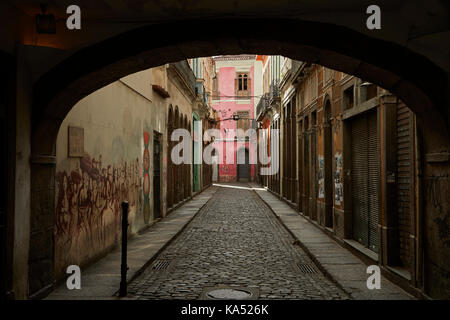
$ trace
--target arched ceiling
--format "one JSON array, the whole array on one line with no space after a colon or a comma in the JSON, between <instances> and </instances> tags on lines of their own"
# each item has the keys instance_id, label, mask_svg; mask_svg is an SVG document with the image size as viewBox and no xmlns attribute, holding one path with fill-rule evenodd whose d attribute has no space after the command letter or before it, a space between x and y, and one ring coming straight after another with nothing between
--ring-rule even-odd
<instances>
[{"instance_id":1,"label":"arched ceiling","mask_svg":"<svg viewBox=\"0 0 450 320\"><path fill-rule=\"evenodd\" d=\"M0 5L2 50L18 55L28 62L35 83L33 111L36 123L46 116L45 132L50 127L58 127L68 110L81 98L101 87L125 75L154 66L191 57L224 54L252 53L257 54L280 54L299 60L314 62L364 78L390 90L405 101L421 118L444 119L445 128L449 122L450 22L449 16L450 2L443 0L385 0L379 1L353 0L285 0L273 1L259 0L221 1L199 0L154 0L48 1L47 13L53 13L57 19L57 32L53 35L35 34L35 14L40 13L40 1L3 1ZM366 26L366 7L377 3L382 9L382 30L368 30ZM82 30L72 31L65 27L67 6L77 3L81 8Z\"/></svg>"}]
</instances>

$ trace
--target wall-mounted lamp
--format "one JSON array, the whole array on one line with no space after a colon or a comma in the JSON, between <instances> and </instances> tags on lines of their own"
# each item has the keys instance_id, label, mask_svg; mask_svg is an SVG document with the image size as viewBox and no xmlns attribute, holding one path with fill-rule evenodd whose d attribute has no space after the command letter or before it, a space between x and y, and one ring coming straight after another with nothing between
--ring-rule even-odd
<instances>
[{"instance_id":1,"label":"wall-mounted lamp","mask_svg":"<svg viewBox=\"0 0 450 320\"><path fill-rule=\"evenodd\" d=\"M371 84L372 83L366 81L360 84L361 87L367 86L370 86Z\"/></svg>"},{"instance_id":2,"label":"wall-mounted lamp","mask_svg":"<svg viewBox=\"0 0 450 320\"><path fill-rule=\"evenodd\" d=\"M37 14L36 17L36 29L38 34L55 34L56 32L56 25L55 18L53 14L46 14L46 12L47 6L43 4L39 5L41 6L42 14Z\"/></svg>"}]
</instances>

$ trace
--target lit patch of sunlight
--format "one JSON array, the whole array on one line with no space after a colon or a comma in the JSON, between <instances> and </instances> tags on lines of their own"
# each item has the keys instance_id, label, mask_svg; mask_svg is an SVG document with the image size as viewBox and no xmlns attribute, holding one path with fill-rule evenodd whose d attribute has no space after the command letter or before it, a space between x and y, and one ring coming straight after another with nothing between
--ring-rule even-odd
<instances>
[{"instance_id":1,"label":"lit patch of sunlight","mask_svg":"<svg viewBox=\"0 0 450 320\"><path fill-rule=\"evenodd\" d=\"M213 186L228 188L242 189L247 190L260 190L265 191L265 189L264 188L256 187L247 187L235 185L229 184L221 184L213 183Z\"/></svg>"}]
</instances>

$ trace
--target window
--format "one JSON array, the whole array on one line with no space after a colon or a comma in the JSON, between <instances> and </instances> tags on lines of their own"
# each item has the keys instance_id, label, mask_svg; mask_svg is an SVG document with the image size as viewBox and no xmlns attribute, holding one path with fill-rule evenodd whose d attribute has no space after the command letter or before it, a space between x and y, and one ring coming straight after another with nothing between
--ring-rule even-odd
<instances>
[{"instance_id":1,"label":"window","mask_svg":"<svg viewBox=\"0 0 450 320\"><path fill-rule=\"evenodd\" d=\"M354 87L352 86L350 87L344 91L343 98L344 106L344 110L350 109L353 108L354 104Z\"/></svg>"},{"instance_id":2,"label":"window","mask_svg":"<svg viewBox=\"0 0 450 320\"><path fill-rule=\"evenodd\" d=\"M360 85L360 89L361 101L362 102L369 100L377 96L377 86L368 82L364 82L364 83Z\"/></svg>"},{"instance_id":3,"label":"window","mask_svg":"<svg viewBox=\"0 0 450 320\"><path fill-rule=\"evenodd\" d=\"M317 72L313 71L310 75L305 81L304 103L304 106L310 105L318 96L318 79Z\"/></svg>"},{"instance_id":4,"label":"window","mask_svg":"<svg viewBox=\"0 0 450 320\"><path fill-rule=\"evenodd\" d=\"M244 135L245 133L250 127L249 111L239 111L235 113L239 116L239 120L237 122L237 129L241 129L243 131Z\"/></svg>"},{"instance_id":5,"label":"window","mask_svg":"<svg viewBox=\"0 0 450 320\"><path fill-rule=\"evenodd\" d=\"M314 70L311 79L311 90L312 90L311 94L311 98L312 98L311 102L317 98L318 96L318 74L317 70Z\"/></svg>"},{"instance_id":6,"label":"window","mask_svg":"<svg viewBox=\"0 0 450 320\"><path fill-rule=\"evenodd\" d=\"M217 75L216 77L215 75L212 82L213 86L213 99L218 99L219 97L219 87Z\"/></svg>"},{"instance_id":7,"label":"window","mask_svg":"<svg viewBox=\"0 0 450 320\"><path fill-rule=\"evenodd\" d=\"M248 75L246 74L239 74L238 77L238 91L247 90L248 90Z\"/></svg>"},{"instance_id":8,"label":"window","mask_svg":"<svg viewBox=\"0 0 450 320\"><path fill-rule=\"evenodd\" d=\"M305 105L305 93L303 88L299 93L298 104L298 108L297 112L301 112Z\"/></svg>"},{"instance_id":9,"label":"window","mask_svg":"<svg viewBox=\"0 0 450 320\"><path fill-rule=\"evenodd\" d=\"M239 90L247 90L247 75L239 75Z\"/></svg>"},{"instance_id":10,"label":"window","mask_svg":"<svg viewBox=\"0 0 450 320\"><path fill-rule=\"evenodd\" d=\"M239 97L244 96L248 97L250 93L251 85L251 81L248 74L246 73L238 73L235 82L236 80L235 85L236 95Z\"/></svg>"}]
</instances>

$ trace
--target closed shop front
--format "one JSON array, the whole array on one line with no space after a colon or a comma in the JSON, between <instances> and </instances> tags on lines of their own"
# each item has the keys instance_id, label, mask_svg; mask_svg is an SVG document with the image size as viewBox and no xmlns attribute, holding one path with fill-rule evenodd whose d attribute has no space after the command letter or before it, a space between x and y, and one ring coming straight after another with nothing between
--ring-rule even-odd
<instances>
[{"instance_id":1,"label":"closed shop front","mask_svg":"<svg viewBox=\"0 0 450 320\"><path fill-rule=\"evenodd\" d=\"M411 254L410 245L411 223L414 210L414 194L413 190L414 184L414 145L413 114L404 103L400 103L397 108L397 206L399 251L400 263L402 267L409 267Z\"/></svg>"},{"instance_id":2,"label":"closed shop front","mask_svg":"<svg viewBox=\"0 0 450 320\"><path fill-rule=\"evenodd\" d=\"M377 111L372 111L358 116L351 120L351 188L353 237L354 239L373 251L378 252L378 235L379 199L380 169L379 143Z\"/></svg>"}]
</instances>

